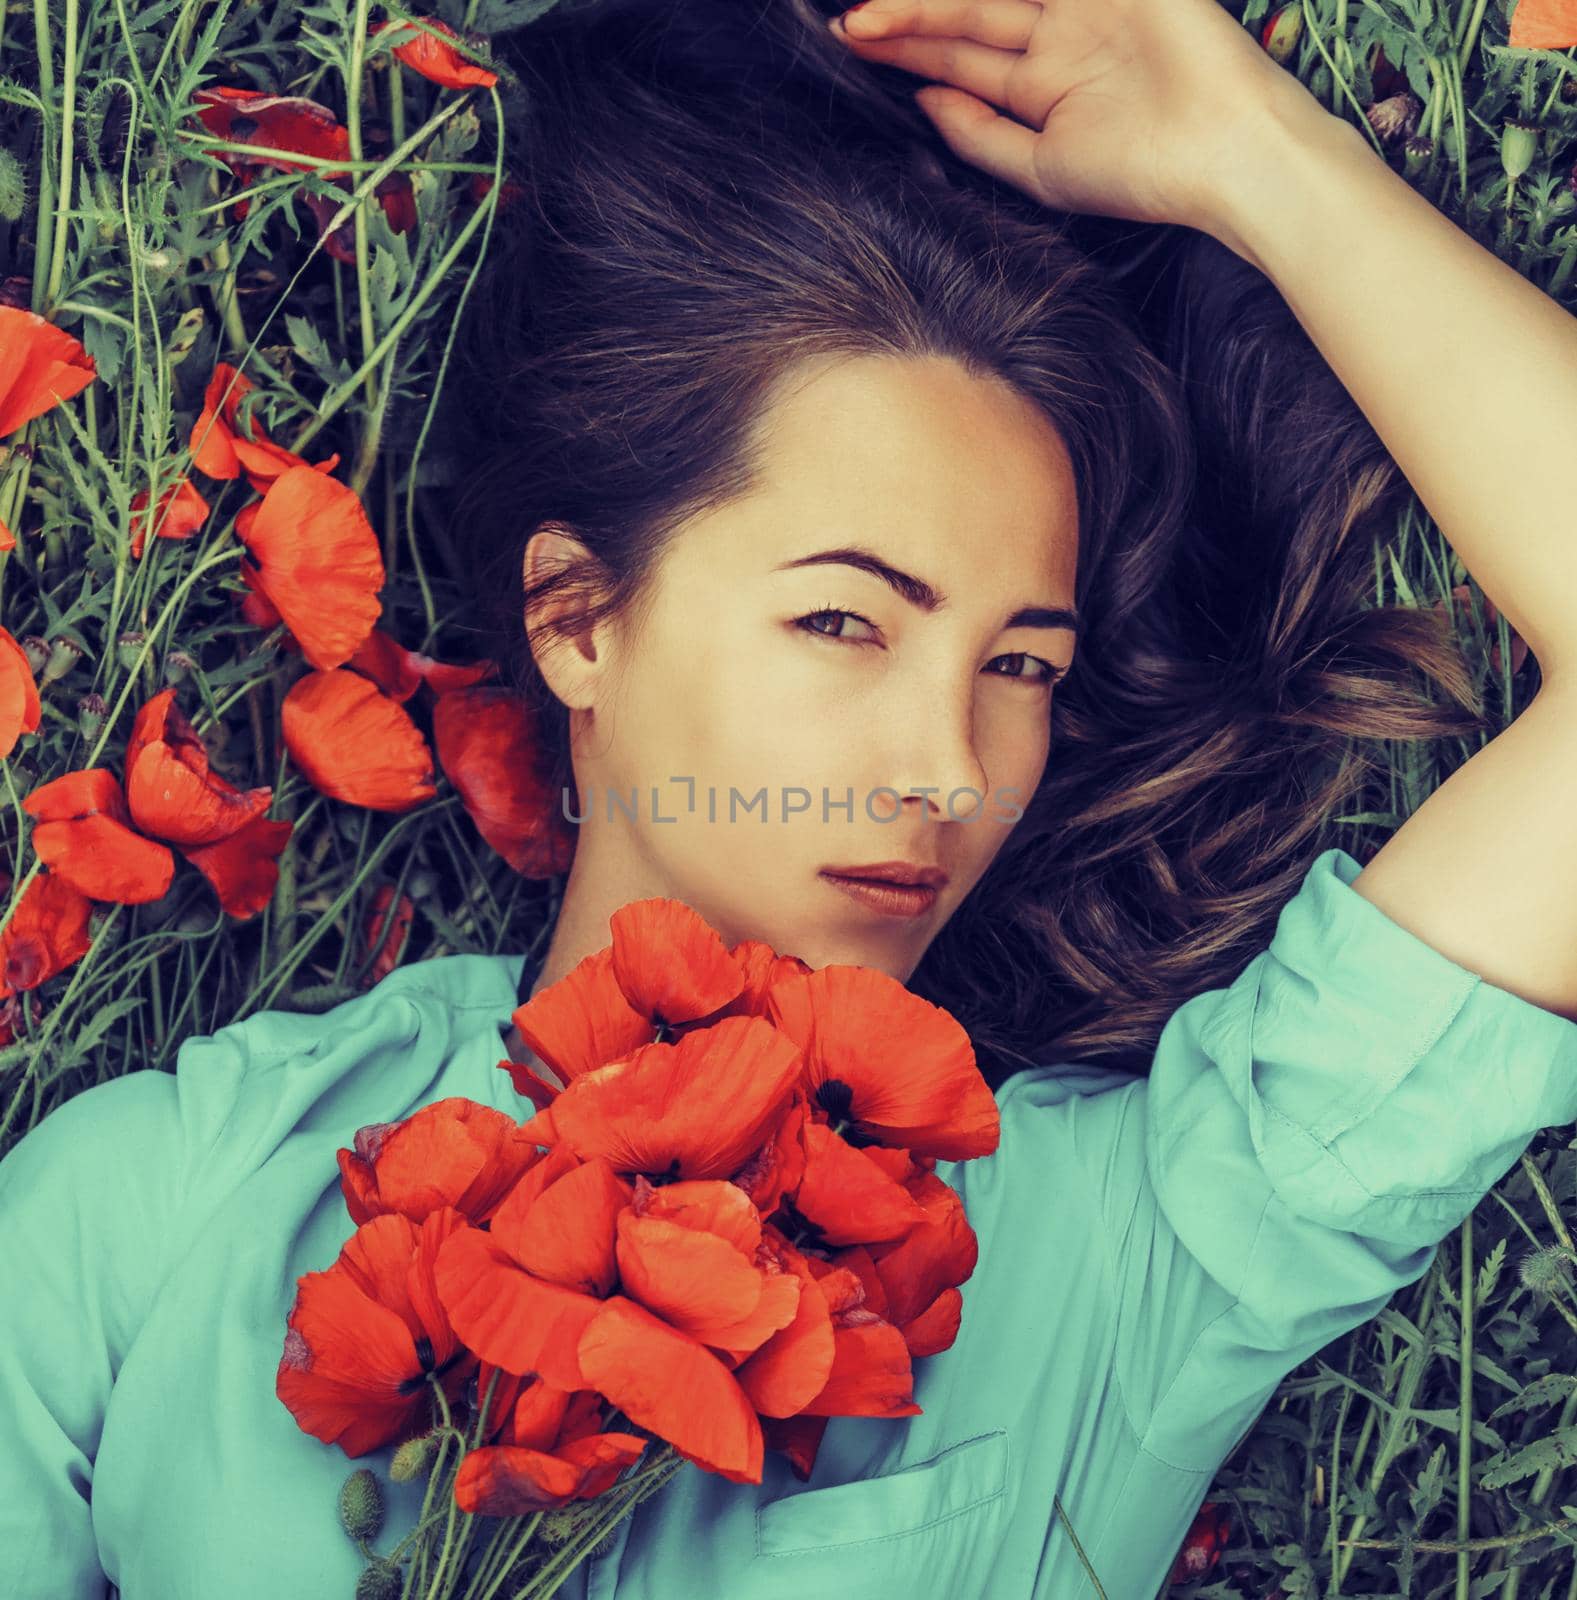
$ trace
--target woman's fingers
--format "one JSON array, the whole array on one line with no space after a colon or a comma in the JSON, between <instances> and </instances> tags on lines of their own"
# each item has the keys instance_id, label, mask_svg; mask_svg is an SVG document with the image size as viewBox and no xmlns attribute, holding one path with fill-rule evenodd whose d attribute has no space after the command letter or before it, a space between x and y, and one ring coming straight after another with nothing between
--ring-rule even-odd
<instances>
[{"instance_id":1,"label":"woman's fingers","mask_svg":"<svg viewBox=\"0 0 1577 1600\"><path fill-rule=\"evenodd\" d=\"M965 39L1007 50L1024 51L1043 11L1039 0L873 0L843 16L841 32L853 43L893 34ZM835 18L834 32L840 31Z\"/></svg>"},{"instance_id":2,"label":"woman's fingers","mask_svg":"<svg viewBox=\"0 0 1577 1600\"><path fill-rule=\"evenodd\" d=\"M1005 111L1020 113L1010 101L1010 75L1019 70L1025 58L1021 50L996 47L957 37L929 37L895 33L891 36L869 39L846 36L845 42L860 58L892 66L965 91Z\"/></svg>"},{"instance_id":3,"label":"woman's fingers","mask_svg":"<svg viewBox=\"0 0 1577 1600\"><path fill-rule=\"evenodd\" d=\"M991 106L967 93L950 88L933 86L918 92L916 99L943 139L960 158L1032 197L1051 204L1036 173L1036 133L1009 117L998 114Z\"/></svg>"}]
</instances>

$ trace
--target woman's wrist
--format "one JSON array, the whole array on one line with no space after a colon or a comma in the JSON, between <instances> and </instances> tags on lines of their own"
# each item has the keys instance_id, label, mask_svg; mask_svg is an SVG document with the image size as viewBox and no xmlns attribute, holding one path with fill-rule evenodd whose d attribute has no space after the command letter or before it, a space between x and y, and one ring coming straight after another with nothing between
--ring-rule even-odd
<instances>
[{"instance_id":1,"label":"woman's wrist","mask_svg":"<svg viewBox=\"0 0 1577 1600\"><path fill-rule=\"evenodd\" d=\"M1339 203L1354 171L1396 177L1375 155L1359 128L1323 107L1296 79L1289 78L1237 121L1224 144L1199 227L1274 280L1277 261L1298 250L1299 231L1317 226L1326 204Z\"/></svg>"}]
</instances>

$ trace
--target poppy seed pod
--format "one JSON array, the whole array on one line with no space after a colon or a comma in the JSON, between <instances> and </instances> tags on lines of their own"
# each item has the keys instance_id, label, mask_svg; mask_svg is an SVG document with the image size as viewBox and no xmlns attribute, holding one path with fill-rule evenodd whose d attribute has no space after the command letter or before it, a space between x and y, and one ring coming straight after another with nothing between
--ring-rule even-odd
<instances>
[{"instance_id":1,"label":"poppy seed pod","mask_svg":"<svg viewBox=\"0 0 1577 1600\"><path fill-rule=\"evenodd\" d=\"M368 1468L361 1468L349 1475L342 1486L339 1498L339 1515L347 1534L354 1540L369 1540L376 1537L382 1528L384 1516L382 1495L376 1476Z\"/></svg>"},{"instance_id":2,"label":"poppy seed pod","mask_svg":"<svg viewBox=\"0 0 1577 1600\"><path fill-rule=\"evenodd\" d=\"M102 696L96 693L89 693L79 700L77 710L78 726L84 738L91 739L95 738L103 726L107 712L107 705Z\"/></svg>"},{"instance_id":3,"label":"poppy seed pod","mask_svg":"<svg viewBox=\"0 0 1577 1600\"><path fill-rule=\"evenodd\" d=\"M1500 144L1501 163L1509 179L1519 179L1528 169L1537 150L1540 129L1537 125L1509 119L1503 129Z\"/></svg>"},{"instance_id":4,"label":"poppy seed pod","mask_svg":"<svg viewBox=\"0 0 1577 1600\"><path fill-rule=\"evenodd\" d=\"M83 654L82 648L69 639L62 636L50 642L48 658L40 675L40 683L51 683L61 678L75 666Z\"/></svg>"}]
</instances>

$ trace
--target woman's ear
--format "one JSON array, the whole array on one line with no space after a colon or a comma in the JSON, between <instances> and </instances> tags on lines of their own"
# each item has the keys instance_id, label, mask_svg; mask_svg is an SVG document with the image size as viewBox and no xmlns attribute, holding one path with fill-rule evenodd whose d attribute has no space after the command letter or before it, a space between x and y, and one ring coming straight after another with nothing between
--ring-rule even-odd
<instances>
[{"instance_id":1,"label":"woman's ear","mask_svg":"<svg viewBox=\"0 0 1577 1600\"><path fill-rule=\"evenodd\" d=\"M527 541L521 574L527 592L557 573L573 574L547 594L526 603L522 619L535 663L553 694L570 710L592 709L599 695L600 681L610 667L609 634L604 627L576 628L573 619L588 601L601 595L602 562L561 523L542 523Z\"/></svg>"}]
</instances>

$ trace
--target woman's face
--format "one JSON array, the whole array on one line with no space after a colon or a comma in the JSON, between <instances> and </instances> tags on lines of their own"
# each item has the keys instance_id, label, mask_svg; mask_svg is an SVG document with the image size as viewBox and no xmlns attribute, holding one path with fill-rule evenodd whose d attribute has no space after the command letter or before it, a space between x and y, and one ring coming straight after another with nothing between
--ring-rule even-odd
<instances>
[{"instance_id":1,"label":"woman's face","mask_svg":"<svg viewBox=\"0 0 1577 1600\"><path fill-rule=\"evenodd\" d=\"M765 483L753 496L691 522L668 547L640 614L572 646L537 651L549 683L571 709L578 846L544 982L608 942L608 915L631 899L675 896L697 909L730 944L751 936L811 964L868 964L906 982L928 945L989 866L1039 782L1048 756L1052 672L1070 665L1076 634L1044 613L1073 607L1078 517L1071 463L1056 431L1032 405L1004 385L970 377L952 360L860 357L810 363L767 418ZM948 880L920 915L888 915L837 886L824 872L895 861L942 869ZM902 576L893 579L823 554L857 547ZM552 533L531 542L551 550Z\"/></svg>"}]
</instances>

